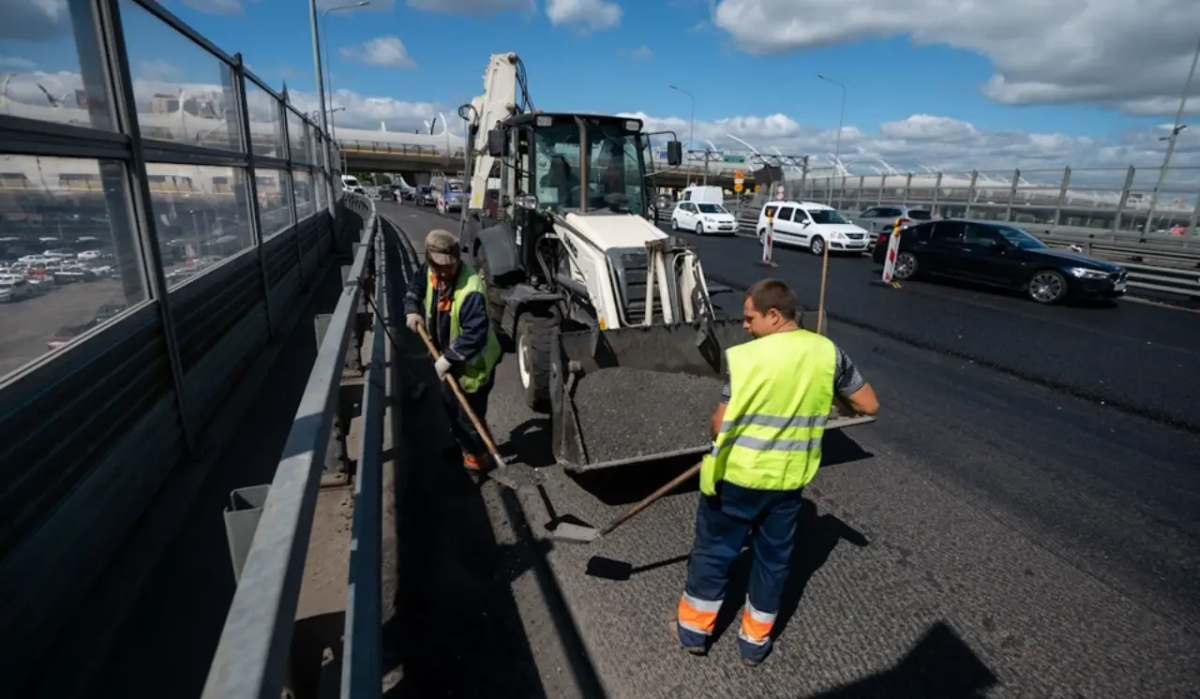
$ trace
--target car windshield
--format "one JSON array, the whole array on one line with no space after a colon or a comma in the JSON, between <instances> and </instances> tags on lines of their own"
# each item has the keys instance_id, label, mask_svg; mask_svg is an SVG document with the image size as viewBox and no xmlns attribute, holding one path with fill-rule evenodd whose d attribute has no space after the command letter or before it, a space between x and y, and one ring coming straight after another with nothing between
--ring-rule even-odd
<instances>
[{"instance_id":1,"label":"car windshield","mask_svg":"<svg viewBox=\"0 0 1200 699\"><path fill-rule=\"evenodd\" d=\"M425 194L431 192L431 187L427 185L422 185L419 187L419 191L423 194Z\"/></svg>"},{"instance_id":2,"label":"car windshield","mask_svg":"<svg viewBox=\"0 0 1200 699\"><path fill-rule=\"evenodd\" d=\"M580 178L580 130L575 121L557 121L549 126L540 126L533 129L536 155L534 185L539 205L562 211L581 208L581 182L586 183L588 210L607 208L606 197L612 194L623 194L628 212L641 215L643 204L643 180L639 158L639 133L624 131L624 122L597 121L589 119L585 122L588 153L587 170Z\"/></svg>"},{"instance_id":3,"label":"car windshield","mask_svg":"<svg viewBox=\"0 0 1200 699\"><path fill-rule=\"evenodd\" d=\"M847 224L850 222L834 209L813 209L807 211L815 224Z\"/></svg>"},{"instance_id":4,"label":"car windshield","mask_svg":"<svg viewBox=\"0 0 1200 699\"><path fill-rule=\"evenodd\" d=\"M451 182L446 186L450 192L463 192L463 187L462 183L456 182Z\"/></svg>"},{"instance_id":5,"label":"car windshield","mask_svg":"<svg viewBox=\"0 0 1200 699\"><path fill-rule=\"evenodd\" d=\"M994 229L999 233L1012 245L1020 249L1042 249L1047 247L1042 241L1025 231L1017 228L1006 226L994 226Z\"/></svg>"},{"instance_id":6,"label":"car windshield","mask_svg":"<svg viewBox=\"0 0 1200 699\"><path fill-rule=\"evenodd\" d=\"M722 205L707 203L702 203L697 205L701 213L712 214L718 214L729 213Z\"/></svg>"},{"instance_id":7,"label":"car windshield","mask_svg":"<svg viewBox=\"0 0 1200 699\"><path fill-rule=\"evenodd\" d=\"M348 186L355 187L359 186L358 181L354 178L348 177L343 179L343 183Z\"/></svg>"}]
</instances>

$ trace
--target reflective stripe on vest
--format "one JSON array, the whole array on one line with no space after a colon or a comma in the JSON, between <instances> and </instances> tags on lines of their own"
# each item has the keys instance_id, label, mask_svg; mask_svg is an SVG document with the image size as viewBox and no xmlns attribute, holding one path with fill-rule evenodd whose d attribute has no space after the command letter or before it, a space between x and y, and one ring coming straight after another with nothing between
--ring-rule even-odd
<instances>
[{"instance_id":1,"label":"reflective stripe on vest","mask_svg":"<svg viewBox=\"0 0 1200 699\"><path fill-rule=\"evenodd\" d=\"M701 491L708 495L715 495L717 482L726 481L743 487L762 490L793 490L806 486L816 474L822 454L821 443L834 395L833 387L836 368L836 348L825 336L802 330L774 334L730 348L726 353L731 385L731 398L711 453L705 456L701 472Z\"/></svg>"},{"instance_id":2,"label":"reflective stripe on vest","mask_svg":"<svg viewBox=\"0 0 1200 699\"><path fill-rule=\"evenodd\" d=\"M502 351L499 341L489 324L487 344L485 350L455 374L464 393L473 393L486 383L492 371L498 362ZM486 286L482 279L472 267L463 262L452 293L452 303L450 313L450 335L449 342L453 342L461 333L460 315L462 303L467 296L473 293L480 293L484 298L483 307L487 308ZM427 278L427 283L425 303L426 319L433 318L433 305L437 298L436 278L431 270Z\"/></svg>"}]
</instances>

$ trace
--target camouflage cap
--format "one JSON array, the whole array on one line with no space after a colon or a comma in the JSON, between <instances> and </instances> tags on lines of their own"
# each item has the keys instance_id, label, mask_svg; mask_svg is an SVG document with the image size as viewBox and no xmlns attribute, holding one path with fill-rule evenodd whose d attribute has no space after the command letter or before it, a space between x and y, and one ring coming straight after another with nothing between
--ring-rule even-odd
<instances>
[{"instance_id":1,"label":"camouflage cap","mask_svg":"<svg viewBox=\"0 0 1200 699\"><path fill-rule=\"evenodd\" d=\"M435 229L428 234L425 241L426 259L434 265L443 266L449 266L459 261L460 249L458 238L452 232L442 229Z\"/></svg>"}]
</instances>

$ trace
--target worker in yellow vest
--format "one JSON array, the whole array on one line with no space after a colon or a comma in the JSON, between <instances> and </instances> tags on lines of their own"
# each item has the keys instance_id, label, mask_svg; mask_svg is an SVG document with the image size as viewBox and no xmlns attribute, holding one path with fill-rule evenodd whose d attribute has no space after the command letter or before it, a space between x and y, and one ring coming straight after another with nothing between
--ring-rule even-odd
<instances>
[{"instance_id":1,"label":"worker in yellow vest","mask_svg":"<svg viewBox=\"0 0 1200 699\"><path fill-rule=\"evenodd\" d=\"M711 419L712 451L703 460L695 543L689 560L686 587L678 606L678 637L688 653L705 655L724 598L731 566L753 531L753 557L738 643L744 664L756 667L770 651L774 626L789 569L803 488L812 480L820 465L824 428L835 399L844 414L874 415L879 407L876 395L845 353L824 336L801 329L797 324L799 305L796 295L784 282L770 279L757 282L745 292L744 327L755 339L726 350L727 381L718 406Z\"/></svg>"},{"instance_id":2,"label":"worker in yellow vest","mask_svg":"<svg viewBox=\"0 0 1200 699\"><path fill-rule=\"evenodd\" d=\"M434 364L440 382L448 373L456 378L471 408L482 423L486 421L488 399L493 383L494 369L501 355L501 348L487 313L486 285L473 267L462 262L458 239L452 232L440 229L429 232L425 242L425 263L414 278L405 296L406 326L415 333L423 322L435 347L441 354ZM459 406L447 383L442 381L443 394L462 453L463 464L469 470L480 471L487 458L487 448L466 414Z\"/></svg>"}]
</instances>

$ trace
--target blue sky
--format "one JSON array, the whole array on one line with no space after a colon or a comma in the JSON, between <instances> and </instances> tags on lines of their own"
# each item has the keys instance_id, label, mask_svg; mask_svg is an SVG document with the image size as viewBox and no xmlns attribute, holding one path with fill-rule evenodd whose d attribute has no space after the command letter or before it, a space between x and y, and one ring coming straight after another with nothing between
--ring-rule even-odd
<instances>
[{"instance_id":1,"label":"blue sky","mask_svg":"<svg viewBox=\"0 0 1200 699\"><path fill-rule=\"evenodd\" d=\"M482 91L481 76L491 52L516 51L525 61L536 106L549 110L641 113L654 125L686 130L692 102L667 86L674 83L696 94L697 136L721 141L730 132L763 148L775 144L789 153L833 150L841 92L815 76L820 72L848 86L842 153L856 149L907 161L927 153L938 166L956 157L1008 162L1065 160L1111 165L1162 160L1157 138L1172 119L1200 29L1194 0L1157 0L1158 13L1139 13L1124 0L1012 0L1004 7L965 3L948 12L940 0L572 0L373 0L372 7L331 13L327 22L332 80L347 111L337 118L347 126L409 128L440 108L448 111ZM305 0L163 0L166 7L226 51L240 51L257 74L278 90L285 80L299 102L315 107L310 24ZM167 83L218 83L218 64L129 0L121 0L134 78ZM62 32L62 17L44 10L64 0L8 0L18 12L15 23L0 28L0 71L23 67L65 78L79 70L69 37ZM372 41L390 42L391 66L356 59ZM1179 157L1186 160L1200 149L1200 139L1185 131ZM1067 18L1067 9L1082 4L1087 11ZM1187 111L1200 112L1200 96ZM323 8L340 0L319 0Z\"/></svg>"}]
</instances>

